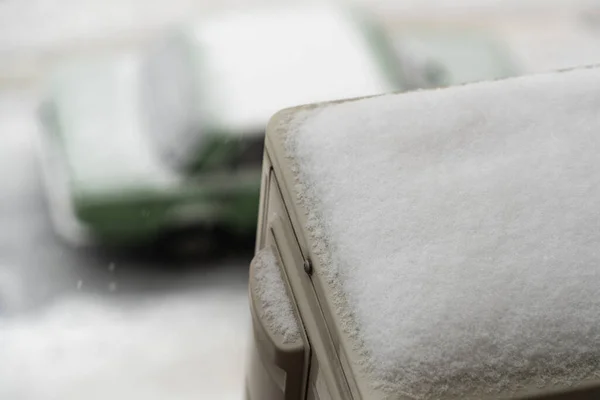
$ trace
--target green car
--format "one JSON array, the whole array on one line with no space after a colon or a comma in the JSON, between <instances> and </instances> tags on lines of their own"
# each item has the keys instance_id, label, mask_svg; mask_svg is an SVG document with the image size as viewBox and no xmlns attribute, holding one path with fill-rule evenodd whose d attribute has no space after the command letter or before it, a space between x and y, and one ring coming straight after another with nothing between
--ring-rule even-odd
<instances>
[{"instance_id":1,"label":"green car","mask_svg":"<svg viewBox=\"0 0 600 400\"><path fill-rule=\"evenodd\" d=\"M126 55L76 61L60 67L50 78L40 112L43 131L40 142L40 155L53 221L59 233L71 241L87 242L91 240L113 245L144 245L159 242L177 246L210 246L216 232L253 235L256 229L265 123L277 111L288 106L438 85L427 67L411 65L409 57L399 57L384 31L375 20L360 13L327 6L256 10L252 12L217 15L176 30L150 48L144 56Z\"/></svg>"}]
</instances>

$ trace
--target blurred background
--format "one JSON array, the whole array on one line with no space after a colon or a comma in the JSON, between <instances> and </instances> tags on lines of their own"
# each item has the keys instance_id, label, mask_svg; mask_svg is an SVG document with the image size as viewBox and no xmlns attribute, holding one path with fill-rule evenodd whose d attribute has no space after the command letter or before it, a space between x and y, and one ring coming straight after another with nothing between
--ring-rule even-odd
<instances>
[{"instance_id":1,"label":"blurred background","mask_svg":"<svg viewBox=\"0 0 600 400\"><path fill-rule=\"evenodd\" d=\"M2 0L0 6L0 399L241 399L250 319L247 301L248 264L253 254L263 129L269 114L284 106L377 92L441 86L600 63L600 0L364 0L353 3L353 20L320 18L320 11L265 18L254 11L293 1L187 0ZM316 40L299 42L289 55L281 51L281 43L312 36ZM384 41L371 41L373 26Z\"/></svg>"}]
</instances>

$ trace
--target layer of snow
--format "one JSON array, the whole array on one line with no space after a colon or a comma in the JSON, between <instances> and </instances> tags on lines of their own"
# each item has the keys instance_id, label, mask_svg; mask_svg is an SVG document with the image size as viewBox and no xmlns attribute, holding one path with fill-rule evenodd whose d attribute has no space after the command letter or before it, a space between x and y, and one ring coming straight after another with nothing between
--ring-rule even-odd
<instances>
[{"instance_id":1,"label":"layer of snow","mask_svg":"<svg viewBox=\"0 0 600 400\"><path fill-rule=\"evenodd\" d=\"M114 58L71 62L57 71L52 94L56 106L61 132L65 136L64 147L67 165L70 170L73 183L77 189L96 191L129 189L137 190L160 188L176 185L178 178L160 158L157 149L153 148L151 139L144 130L144 124L140 101L140 59L134 54Z\"/></svg>"},{"instance_id":2,"label":"layer of snow","mask_svg":"<svg viewBox=\"0 0 600 400\"><path fill-rule=\"evenodd\" d=\"M289 343L297 341L300 337L300 330L294 312L293 305L290 299L284 282L281 273L282 273L273 250L268 247L258 252L252 262L253 279L256 279L255 293L261 305L259 312L259 317L264 320L272 332L283 337L284 343Z\"/></svg>"},{"instance_id":3,"label":"layer of snow","mask_svg":"<svg viewBox=\"0 0 600 400\"><path fill-rule=\"evenodd\" d=\"M198 23L197 36L201 61L207 65L202 70L204 84L210 87L210 105L218 120L227 126L244 129L250 127L260 131L272 115L280 109L306 103L376 94L397 89L384 73L381 62L362 31L363 27L343 11L333 7L310 7L291 7L267 8L250 12L236 12L226 13Z\"/></svg>"},{"instance_id":4,"label":"layer of snow","mask_svg":"<svg viewBox=\"0 0 600 400\"><path fill-rule=\"evenodd\" d=\"M586 69L355 101L298 113L287 143L299 179L297 192L308 213L309 227L321 263L314 268L332 285L337 312L370 368L375 387L420 398L438 398L444 393L463 398L468 394L514 388L522 384L576 383L600 374L600 323L598 319L600 276L600 156L600 69Z\"/></svg>"},{"instance_id":5,"label":"layer of snow","mask_svg":"<svg viewBox=\"0 0 600 400\"><path fill-rule=\"evenodd\" d=\"M121 298L118 303L89 297L75 297L45 309L41 314L6 317L0 321L0 398L15 400L145 399L152 400L186 400L209 399L238 400L243 398L246 353L250 328L246 292L221 288L198 293L192 293L141 302L130 303Z\"/></svg>"},{"instance_id":6,"label":"layer of snow","mask_svg":"<svg viewBox=\"0 0 600 400\"><path fill-rule=\"evenodd\" d=\"M0 264L0 316L4 316L16 309L18 309L24 302L24 296L23 283L20 278L10 273L5 271L5 269L10 269L5 265L5 261Z\"/></svg>"},{"instance_id":7,"label":"layer of snow","mask_svg":"<svg viewBox=\"0 0 600 400\"><path fill-rule=\"evenodd\" d=\"M37 98L35 93L24 91L0 91L0 140L4 151L2 161L6 162L6 165L16 165L23 167L24 160L33 148L33 144L31 132L35 129L36 125L33 117ZM20 191L19 186L23 183L14 181L12 172L4 168L0 174L0 183L3 188L4 196Z\"/></svg>"}]
</instances>

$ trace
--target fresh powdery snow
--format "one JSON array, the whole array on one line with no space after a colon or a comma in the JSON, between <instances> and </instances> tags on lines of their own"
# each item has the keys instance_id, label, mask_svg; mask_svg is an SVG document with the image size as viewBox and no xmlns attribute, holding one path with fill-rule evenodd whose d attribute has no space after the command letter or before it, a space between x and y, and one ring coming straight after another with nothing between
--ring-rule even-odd
<instances>
[{"instance_id":1,"label":"fresh powdery snow","mask_svg":"<svg viewBox=\"0 0 600 400\"><path fill-rule=\"evenodd\" d=\"M256 281L255 292L258 300L261 304L261 314L259 317L267 323L269 328L275 333L282 336L285 343L290 343L300 339L300 330L294 315L293 306L287 292L276 257L272 250L268 247L258 252L252 262L252 266L254 273L253 277Z\"/></svg>"},{"instance_id":2,"label":"fresh powdery snow","mask_svg":"<svg viewBox=\"0 0 600 400\"><path fill-rule=\"evenodd\" d=\"M394 398L401 395L422 399L445 395L462 398L486 391L508 390L524 385L570 384L598 377L600 353L600 69L584 68L576 70L435 90L385 96L321 106L295 113L286 142L297 178L297 194L308 214L308 225L320 260L319 271L332 286L338 313L352 338L376 387Z\"/></svg>"}]
</instances>

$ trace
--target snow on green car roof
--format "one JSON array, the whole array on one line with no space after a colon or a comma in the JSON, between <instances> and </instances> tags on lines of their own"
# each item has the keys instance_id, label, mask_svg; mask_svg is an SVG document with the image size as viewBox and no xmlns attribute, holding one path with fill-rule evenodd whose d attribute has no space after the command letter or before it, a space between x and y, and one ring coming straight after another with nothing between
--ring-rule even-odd
<instances>
[{"instance_id":1,"label":"snow on green car roof","mask_svg":"<svg viewBox=\"0 0 600 400\"><path fill-rule=\"evenodd\" d=\"M244 129L250 126L263 129L266 121L277 111L286 107L310 102L375 94L401 88L400 82L393 82L391 77L382 72L382 62L365 32L368 27L346 13L329 7L315 8L300 7L271 10L256 14L236 12L198 24L193 33L198 55L204 63L199 79L205 83L212 100L210 110L220 123L233 130Z\"/></svg>"}]
</instances>

